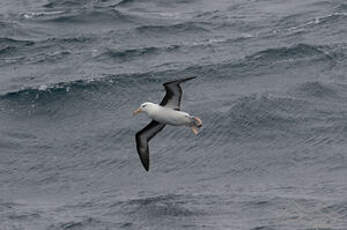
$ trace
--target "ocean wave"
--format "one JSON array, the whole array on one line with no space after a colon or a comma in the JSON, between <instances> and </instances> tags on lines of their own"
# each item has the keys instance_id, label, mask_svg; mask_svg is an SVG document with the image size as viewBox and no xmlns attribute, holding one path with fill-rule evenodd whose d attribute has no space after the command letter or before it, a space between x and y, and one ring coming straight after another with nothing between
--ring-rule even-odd
<instances>
[{"instance_id":1,"label":"ocean wave","mask_svg":"<svg viewBox=\"0 0 347 230\"><path fill-rule=\"evenodd\" d=\"M338 203L333 204L325 207L320 210L322 212L320 213L324 213L327 216L337 220L340 221L346 218L347 216L347 203L345 200L344 202Z\"/></svg>"},{"instance_id":2,"label":"ocean wave","mask_svg":"<svg viewBox=\"0 0 347 230\"><path fill-rule=\"evenodd\" d=\"M66 13L65 11L48 11L46 12L30 12L22 14L22 16L26 19L36 18L38 17L53 16L58 15Z\"/></svg>"},{"instance_id":3,"label":"ocean wave","mask_svg":"<svg viewBox=\"0 0 347 230\"><path fill-rule=\"evenodd\" d=\"M274 230L276 229L270 226L265 226L261 225L263 226L259 226L249 229L252 230Z\"/></svg>"},{"instance_id":4,"label":"ocean wave","mask_svg":"<svg viewBox=\"0 0 347 230\"><path fill-rule=\"evenodd\" d=\"M0 229L17 228L61 230L94 229L263 229L345 229L347 217L347 204L344 200L346 166L347 110L346 62L347 46L343 35L347 10L345 1L292 1L286 4L264 1L115 0L31 0L18 2L6 0L0 14L0 89L0 169L2 189L0 200ZM204 125L196 137L188 128L167 127L150 142L151 172L145 173L138 157L134 135L150 121L145 114L133 118L130 113L143 101L159 102L165 94L163 82L198 75L196 80L183 84L182 110L201 117ZM304 32L294 34L296 29Z\"/></svg>"},{"instance_id":5,"label":"ocean wave","mask_svg":"<svg viewBox=\"0 0 347 230\"><path fill-rule=\"evenodd\" d=\"M8 92L4 92L0 97L0 101L2 100L15 102L23 104L28 104L44 102L52 102L55 100L68 97L75 97L79 95L81 96L84 94L81 92L87 93L100 92L101 94L105 94L106 90L111 90L117 88L123 88L127 87L129 91L134 87L139 87L140 85L147 84L154 82L158 83L158 80L152 79L153 73L140 73L138 74L128 74L118 75L108 74L96 79L90 78L92 79L70 81L48 84L43 84L24 88L13 91ZM154 73L159 75L161 73ZM123 91L116 92L123 93Z\"/></svg>"},{"instance_id":6,"label":"ocean wave","mask_svg":"<svg viewBox=\"0 0 347 230\"><path fill-rule=\"evenodd\" d=\"M28 213L12 214L7 217L13 221L25 221L37 219L41 217L42 216L38 213L33 212L33 213L28 212Z\"/></svg>"},{"instance_id":7,"label":"ocean wave","mask_svg":"<svg viewBox=\"0 0 347 230\"><path fill-rule=\"evenodd\" d=\"M345 20L347 16L347 12L336 12L325 16L319 17L315 18L316 24L331 23L339 22L341 18L341 20Z\"/></svg>"},{"instance_id":8,"label":"ocean wave","mask_svg":"<svg viewBox=\"0 0 347 230\"><path fill-rule=\"evenodd\" d=\"M292 94L296 96L303 96L308 97L306 96L322 98L327 97L331 97L336 99L338 96L338 90L336 86L334 87L331 85L325 84L321 82L317 81L312 81L308 82L305 82L296 87L293 91Z\"/></svg>"},{"instance_id":9,"label":"ocean wave","mask_svg":"<svg viewBox=\"0 0 347 230\"><path fill-rule=\"evenodd\" d=\"M43 7L48 8L55 8L62 7L66 8L79 6L83 6L89 2L92 2L89 0L82 0L78 1L74 0L48 0L48 2L47 3L43 5Z\"/></svg>"},{"instance_id":10,"label":"ocean wave","mask_svg":"<svg viewBox=\"0 0 347 230\"><path fill-rule=\"evenodd\" d=\"M103 229L104 228L108 229L108 227L112 227L111 223L107 222L91 217L85 216L87 217L71 217L68 219L77 219L75 220L68 220L55 224L51 224L47 229L58 230L62 230L81 229L98 229L101 225Z\"/></svg>"},{"instance_id":11,"label":"ocean wave","mask_svg":"<svg viewBox=\"0 0 347 230\"><path fill-rule=\"evenodd\" d=\"M182 0L168 1L170 2L163 0L154 0L150 1L140 0L121 0L116 4L114 5L117 7L128 7L134 5L143 3L148 4L153 4L153 3L158 5L163 6L169 7L173 5L181 4L185 4L195 2L193 0L187 1L189 0Z\"/></svg>"},{"instance_id":12,"label":"ocean wave","mask_svg":"<svg viewBox=\"0 0 347 230\"><path fill-rule=\"evenodd\" d=\"M30 56L25 56L21 53L17 53L15 52L20 50L13 48L10 47L10 48L3 50L3 58L1 58L0 59L0 66L3 65L5 66L9 64L14 64L27 63L34 64L51 63L55 62L62 59L73 53L69 50L54 51L52 52L39 52ZM1 57L1 49L0 51L0 57ZM14 58L13 55L17 55Z\"/></svg>"},{"instance_id":13,"label":"ocean wave","mask_svg":"<svg viewBox=\"0 0 347 230\"><path fill-rule=\"evenodd\" d=\"M0 38L0 45L15 46L31 46L38 45L42 47L57 46L64 44L70 44L83 43L88 42L93 40L92 36L86 35L79 35L81 36L71 37L52 37L40 40L21 40L10 38Z\"/></svg>"},{"instance_id":14,"label":"ocean wave","mask_svg":"<svg viewBox=\"0 0 347 230\"><path fill-rule=\"evenodd\" d=\"M115 5L116 6L126 6L131 4L135 2L135 0L120 0L122 1L118 1L120 2Z\"/></svg>"},{"instance_id":15,"label":"ocean wave","mask_svg":"<svg viewBox=\"0 0 347 230\"><path fill-rule=\"evenodd\" d=\"M343 3L339 5L335 8L339 11L341 11L346 12L347 10L347 4L345 3Z\"/></svg>"},{"instance_id":16,"label":"ocean wave","mask_svg":"<svg viewBox=\"0 0 347 230\"><path fill-rule=\"evenodd\" d=\"M19 38L27 38L31 36L36 32L38 32L38 31L32 28L29 28L24 25L16 20L4 20L3 22L0 14L0 27L1 33L0 37L5 38L14 38L12 39Z\"/></svg>"},{"instance_id":17,"label":"ocean wave","mask_svg":"<svg viewBox=\"0 0 347 230\"><path fill-rule=\"evenodd\" d=\"M230 120L233 124L238 126L242 128L257 128L266 127L271 128L275 130L286 129L291 127L296 121L295 112L302 110L303 106L305 103L304 101L293 98L287 97L279 97L264 95L259 96L255 95L253 96L249 96L238 99L235 105L231 108L227 114Z\"/></svg>"},{"instance_id":18,"label":"ocean wave","mask_svg":"<svg viewBox=\"0 0 347 230\"><path fill-rule=\"evenodd\" d=\"M48 38L48 39L44 41L40 41L40 43L47 41L52 42L59 44L71 43L75 44L76 43L84 43L92 41L93 39L92 37L84 35L79 35L81 36L71 37L63 37L59 38L59 37Z\"/></svg>"},{"instance_id":19,"label":"ocean wave","mask_svg":"<svg viewBox=\"0 0 347 230\"><path fill-rule=\"evenodd\" d=\"M190 66L175 73L180 75L193 72L196 75L206 76L206 74L218 76L229 76L228 72L232 71L234 76L238 76L238 68L242 70L245 68L249 69L249 66L261 66L268 65L274 62L287 61L299 61L308 59L312 62L312 59L322 60L335 60L335 51L329 51L330 46L315 46L304 44L300 44L290 47L272 48L263 50L255 53L235 62L229 62L216 65L198 65ZM8 92L0 96L1 99L11 99L23 97L35 99L36 97L65 93L75 89L102 87L106 85L112 85L114 80L119 80L118 77L124 79L130 75L113 75L110 77L104 77L94 80L79 80L71 82L66 82L37 86L33 88L28 88L22 89L12 92ZM147 55L155 55L164 52L170 52L179 49L179 44L166 47L146 47L138 49L129 49L117 51L115 50L108 50L95 58L98 60L111 59L118 61L127 61L132 60L138 57L143 57ZM84 43L87 38L84 37L80 38L51 38L58 39L64 43ZM68 49L52 53L52 56L45 61L53 60L71 54ZM142 76L152 76L154 73L138 73ZM169 74L170 77L173 73L169 71L168 73L155 73L156 75L161 74ZM23 44L32 45L34 42L23 42ZM129 79L133 79L138 74L133 74ZM49 39L45 41L48 43L52 40ZM243 72L239 73L244 76Z\"/></svg>"},{"instance_id":20,"label":"ocean wave","mask_svg":"<svg viewBox=\"0 0 347 230\"><path fill-rule=\"evenodd\" d=\"M200 135L204 138L207 134L208 140L205 144L208 146L219 144L223 145L232 139L235 143L254 140L255 141L264 140L272 142L273 141L288 135L298 134L299 129L296 129L301 123L303 117L305 117L307 102L303 100L292 97L284 97L269 95L252 95L242 97L233 102L232 106L228 106L229 109L225 109L221 111L216 112L213 116L209 115L209 121L204 128L209 130L209 132L202 132Z\"/></svg>"},{"instance_id":21,"label":"ocean wave","mask_svg":"<svg viewBox=\"0 0 347 230\"><path fill-rule=\"evenodd\" d=\"M293 14L286 16L283 17L276 22L276 27L291 28L292 28L301 27L297 25L298 21L300 18L305 16L305 14L303 13L295 13L297 14Z\"/></svg>"},{"instance_id":22,"label":"ocean wave","mask_svg":"<svg viewBox=\"0 0 347 230\"><path fill-rule=\"evenodd\" d=\"M3 37L1 38L0 39L0 55L2 55L2 56L11 54L15 51L21 48L32 46L36 43L35 42L26 40L20 40L11 38Z\"/></svg>"},{"instance_id":23,"label":"ocean wave","mask_svg":"<svg viewBox=\"0 0 347 230\"><path fill-rule=\"evenodd\" d=\"M127 15L115 9L110 8L104 9L100 9L96 8L92 9L81 9L77 9L71 10L71 9L63 11L53 11L33 12L22 14L25 19L37 20L42 22L61 23L67 23L71 24L76 23L95 23L99 24L106 23L130 23L137 20L135 16Z\"/></svg>"},{"instance_id":24,"label":"ocean wave","mask_svg":"<svg viewBox=\"0 0 347 230\"><path fill-rule=\"evenodd\" d=\"M206 11L198 12L194 17L194 18L198 18L211 19L217 17L217 15L221 14L222 12L219 10L215 10L211 11Z\"/></svg>"},{"instance_id":25,"label":"ocean wave","mask_svg":"<svg viewBox=\"0 0 347 230\"><path fill-rule=\"evenodd\" d=\"M130 61L136 58L143 58L148 55L153 55L158 54L162 52L170 52L179 49L179 45L171 45L173 46L163 47L147 47L122 50L109 49L105 52L101 54L96 57L97 60L110 60L110 58L114 61L122 61L120 62Z\"/></svg>"},{"instance_id":26,"label":"ocean wave","mask_svg":"<svg viewBox=\"0 0 347 230\"><path fill-rule=\"evenodd\" d=\"M0 99L5 100L9 100L14 101L18 100L24 102L33 103L31 102L42 100L44 97L48 100L52 100L56 97L59 97L68 94L72 90L79 90L96 89L96 88L108 85L112 85L114 81L110 80L103 79L97 80L91 79L89 80L80 80L69 82L64 82L48 85L49 84L44 84L36 87L20 89L21 90L6 93L0 96Z\"/></svg>"},{"instance_id":27,"label":"ocean wave","mask_svg":"<svg viewBox=\"0 0 347 230\"><path fill-rule=\"evenodd\" d=\"M1 56L1 55L10 53L11 52L15 50L15 48L13 47L8 46L4 47L0 47L0 58Z\"/></svg>"},{"instance_id":28,"label":"ocean wave","mask_svg":"<svg viewBox=\"0 0 347 230\"><path fill-rule=\"evenodd\" d=\"M34 44L34 42L33 41L25 40L21 40L5 37L0 37L0 45L18 45L29 46Z\"/></svg>"},{"instance_id":29,"label":"ocean wave","mask_svg":"<svg viewBox=\"0 0 347 230\"><path fill-rule=\"evenodd\" d=\"M190 216L197 215L201 215L203 212L189 208L186 208L185 205L190 206L189 203L198 197L175 194L167 194L158 196L144 198L129 200L118 202L112 205L114 207L122 207L122 210L125 214L138 215L142 216L144 213L153 217L158 218L165 216L185 217Z\"/></svg>"},{"instance_id":30,"label":"ocean wave","mask_svg":"<svg viewBox=\"0 0 347 230\"><path fill-rule=\"evenodd\" d=\"M319 63L328 67L335 66L340 60L344 59L344 53L338 48L328 46L303 44L297 44L289 47L267 48L246 56L237 60L232 60L232 62L227 62L218 64L218 69L214 66L210 66L210 71L216 69L214 74L220 75L224 75L223 78L231 76L228 72L232 72L232 77L245 77L245 73L250 72L249 76L258 76L261 70L261 74L267 73L273 74L273 70L278 71L279 69L288 68L294 64L300 65L301 66L306 64L311 65ZM208 66L201 66L205 70Z\"/></svg>"},{"instance_id":31,"label":"ocean wave","mask_svg":"<svg viewBox=\"0 0 347 230\"><path fill-rule=\"evenodd\" d=\"M24 205L20 203L10 202L12 201L6 201L2 199L0 201L0 212L3 213L7 213L5 212L11 213L10 210L13 211L11 210L18 209L24 207Z\"/></svg>"},{"instance_id":32,"label":"ocean wave","mask_svg":"<svg viewBox=\"0 0 347 230\"><path fill-rule=\"evenodd\" d=\"M135 29L140 33L158 33L162 34L164 33L169 34L173 34L185 32L196 33L198 32L203 33L207 32L210 30L206 27L210 24L207 23L197 22L183 22L185 23L181 23L169 25L146 25L138 27Z\"/></svg>"},{"instance_id":33,"label":"ocean wave","mask_svg":"<svg viewBox=\"0 0 347 230\"><path fill-rule=\"evenodd\" d=\"M305 18L303 14L297 14L288 16L283 18L277 22L277 26L282 27L277 29L272 32L276 34L279 33L287 33L292 36L294 36L298 34L299 33L306 33L317 27L317 28L321 29L322 24L336 24L336 26L342 25L341 21L342 21L346 18L347 14L347 12L342 11L344 12L335 12L331 14L320 16L315 17L305 22L298 23L298 18L302 17Z\"/></svg>"},{"instance_id":34,"label":"ocean wave","mask_svg":"<svg viewBox=\"0 0 347 230\"><path fill-rule=\"evenodd\" d=\"M2 64L6 65L10 63L11 64L26 63L35 64L39 63L56 61L65 57L75 52L80 52L80 50L76 51L80 45L83 45L87 42L93 42L95 38L89 35L82 35L84 36L68 37L58 37L46 38L42 40L20 40L9 38L0 38L0 65Z\"/></svg>"},{"instance_id":35,"label":"ocean wave","mask_svg":"<svg viewBox=\"0 0 347 230\"><path fill-rule=\"evenodd\" d=\"M313 57L325 57L330 59L330 55L322 49L327 47L305 44L298 44L290 47L271 48L261 51L258 52L252 55L246 57L247 60L261 60L262 62L286 60L301 59Z\"/></svg>"},{"instance_id":36,"label":"ocean wave","mask_svg":"<svg viewBox=\"0 0 347 230\"><path fill-rule=\"evenodd\" d=\"M0 37L0 64L2 59L3 61L5 56L6 57L10 56L11 58L10 62L13 61L21 59L22 58L14 57L12 56L17 52L15 51L19 51L25 48L32 47L35 43L34 41L24 40L13 39L13 38L2 37L1 39Z\"/></svg>"}]
</instances>

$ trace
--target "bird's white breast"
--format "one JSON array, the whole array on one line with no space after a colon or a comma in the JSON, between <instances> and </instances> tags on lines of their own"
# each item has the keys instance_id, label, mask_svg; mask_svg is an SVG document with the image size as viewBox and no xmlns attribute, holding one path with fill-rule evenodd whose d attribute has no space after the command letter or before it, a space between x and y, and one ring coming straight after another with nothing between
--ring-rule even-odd
<instances>
[{"instance_id":1,"label":"bird's white breast","mask_svg":"<svg viewBox=\"0 0 347 230\"><path fill-rule=\"evenodd\" d=\"M170 108L166 108L159 105L149 111L148 112L149 117L158 122L176 126L187 125L191 124L191 117L188 113L180 111L177 111Z\"/></svg>"}]
</instances>

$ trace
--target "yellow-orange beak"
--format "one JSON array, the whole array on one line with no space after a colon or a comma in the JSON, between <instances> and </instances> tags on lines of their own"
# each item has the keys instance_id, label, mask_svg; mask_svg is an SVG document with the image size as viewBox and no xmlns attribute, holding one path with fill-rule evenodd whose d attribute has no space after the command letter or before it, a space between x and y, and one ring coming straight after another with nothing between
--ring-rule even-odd
<instances>
[{"instance_id":1,"label":"yellow-orange beak","mask_svg":"<svg viewBox=\"0 0 347 230\"><path fill-rule=\"evenodd\" d=\"M143 112L141 108L141 107L137 109L133 112L133 114L134 116L139 113Z\"/></svg>"}]
</instances>

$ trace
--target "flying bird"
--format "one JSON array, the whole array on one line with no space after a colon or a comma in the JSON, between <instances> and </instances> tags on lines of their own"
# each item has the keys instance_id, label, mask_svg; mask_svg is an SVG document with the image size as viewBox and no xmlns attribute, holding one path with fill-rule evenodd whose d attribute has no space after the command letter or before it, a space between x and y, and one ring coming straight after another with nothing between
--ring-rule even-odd
<instances>
[{"instance_id":1,"label":"flying bird","mask_svg":"<svg viewBox=\"0 0 347 230\"><path fill-rule=\"evenodd\" d=\"M152 121L135 135L137 152L146 171L149 171L149 141L167 125L178 126L185 126L190 127L193 133L197 135L201 126L202 128L202 121L198 118L180 110L181 101L183 90L179 84L195 78L197 77L191 77L183 79L177 80L164 83L163 85L166 91L166 93L160 104L150 103L152 102L146 102L140 105L141 106L132 113L135 115L142 112L146 113L148 117L152 119Z\"/></svg>"}]
</instances>

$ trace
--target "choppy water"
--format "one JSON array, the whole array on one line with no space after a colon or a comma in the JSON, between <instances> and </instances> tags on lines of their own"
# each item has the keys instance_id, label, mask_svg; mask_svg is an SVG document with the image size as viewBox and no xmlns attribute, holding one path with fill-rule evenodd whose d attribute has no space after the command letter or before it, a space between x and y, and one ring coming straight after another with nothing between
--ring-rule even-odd
<instances>
[{"instance_id":1,"label":"choppy water","mask_svg":"<svg viewBox=\"0 0 347 230\"><path fill-rule=\"evenodd\" d=\"M171 1L157 0L33 0L23 1L1 0L0 5L0 230L152 229L229 229L238 230L303 229L347 229L347 16L346 0L307 0L303 1L247 0L175 0ZM151 171L147 174L142 167L134 146L134 134L149 121L144 116L132 117L130 112L144 101L159 102L164 94L161 84L166 81L191 76L199 77L184 84L183 110L202 118L204 127L198 136L194 136L188 129L167 127L151 143Z\"/></svg>"}]
</instances>

